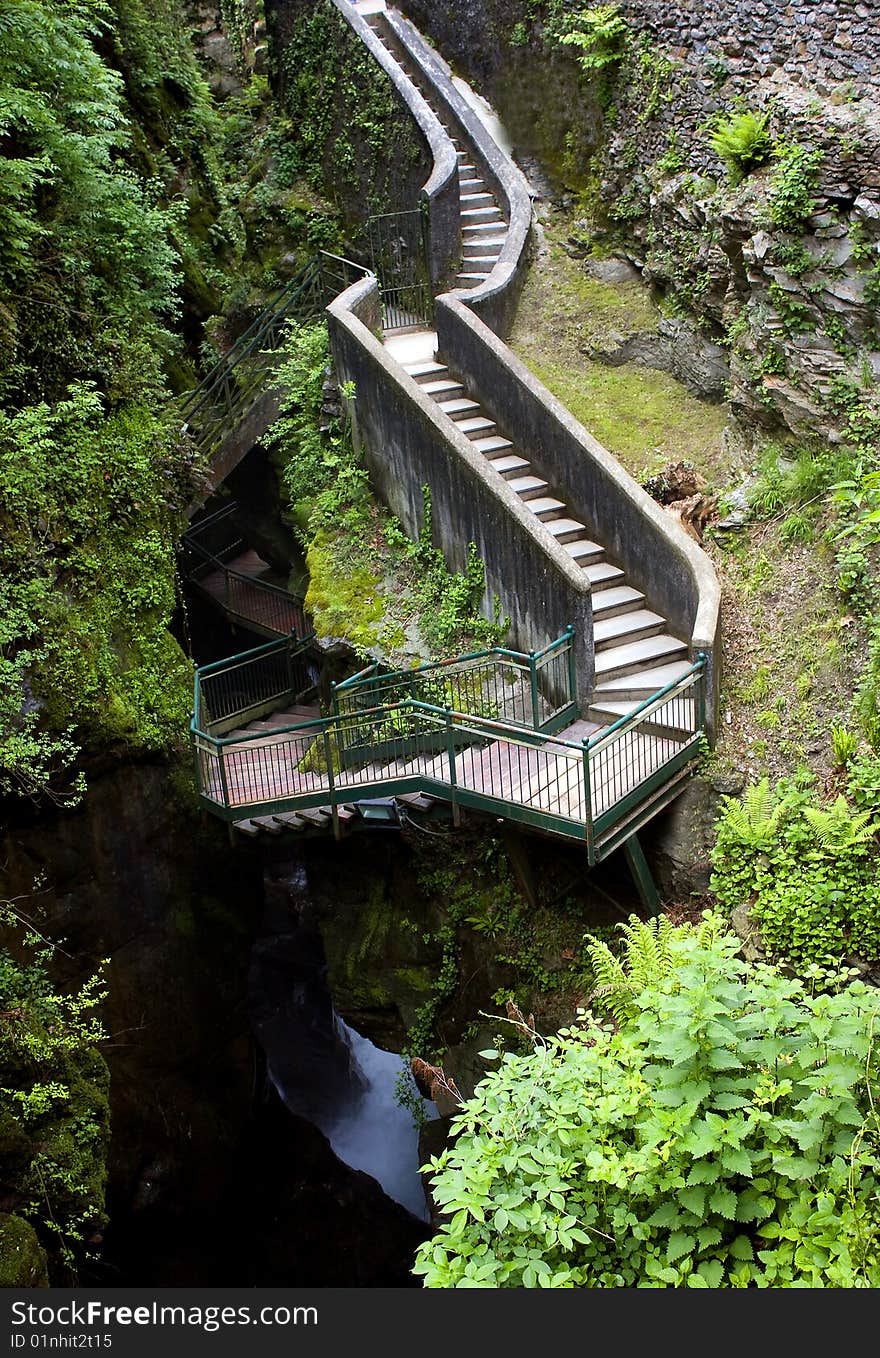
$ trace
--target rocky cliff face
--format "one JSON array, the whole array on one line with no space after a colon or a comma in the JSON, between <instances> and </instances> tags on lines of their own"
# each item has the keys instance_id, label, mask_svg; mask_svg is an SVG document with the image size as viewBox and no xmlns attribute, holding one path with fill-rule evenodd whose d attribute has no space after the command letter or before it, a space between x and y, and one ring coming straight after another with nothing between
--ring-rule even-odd
<instances>
[{"instance_id":1,"label":"rocky cliff face","mask_svg":"<svg viewBox=\"0 0 880 1358\"><path fill-rule=\"evenodd\" d=\"M485 88L511 126L519 158L542 157L559 193L587 191L585 199L598 247L616 249L711 341L723 345L716 395L729 394L734 412L743 423L835 438L855 407L877 405L880 355L880 70L870 56L880 44L880 17L875 8L852 0L798 0L784 7L705 1L627 0L619 6L627 27L623 59L597 76L578 69L573 56L553 39L551 22L578 7L509 5L498 0L468 0L466 6L405 0L405 12L425 27L451 61ZM766 153L737 185L709 141L716 122L740 109L766 120ZM540 118L516 118L522 90L515 74L525 66L537 91L555 82L569 97L545 100ZM596 127L595 107L604 102L604 128ZM591 178L577 174L587 161Z\"/></svg>"},{"instance_id":2,"label":"rocky cliff face","mask_svg":"<svg viewBox=\"0 0 880 1358\"><path fill-rule=\"evenodd\" d=\"M425 1229L384 1195L374 1181L340 1162L321 1133L283 1108L270 1087L252 1034L247 1002L250 950L265 906L262 859L232 852L222 825L196 811L186 771L151 762L92 775L88 796L77 810L8 823L0 840L0 892L23 908L49 938L63 941L57 978L82 981L103 957L109 958L109 997L102 1012L109 1039L102 1049L110 1069L109 1226L89 1281L103 1285L281 1285L408 1286L411 1256ZM36 1244L29 1238L15 1242L30 1286L47 1281L28 1253ZM0 1239L22 1225L0 1216Z\"/></svg>"}]
</instances>

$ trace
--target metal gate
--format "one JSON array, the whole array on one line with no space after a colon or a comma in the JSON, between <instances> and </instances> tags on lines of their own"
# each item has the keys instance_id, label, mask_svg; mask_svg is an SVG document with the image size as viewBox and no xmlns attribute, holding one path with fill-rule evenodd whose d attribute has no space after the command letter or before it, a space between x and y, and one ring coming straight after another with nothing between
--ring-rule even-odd
<instances>
[{"instance_id":1,"label":"metal gate","mask_svg":"<svg viewBox=\"0 0 880 1358\"><path fill-rule=\"evenodd\" d=\"M383 310L383 327L387 331L432 323L433 303L427 259L426 234L426 214L418 210L372 216L366 224L371 268L378 278Z\"/></svg>"}]
</instances>

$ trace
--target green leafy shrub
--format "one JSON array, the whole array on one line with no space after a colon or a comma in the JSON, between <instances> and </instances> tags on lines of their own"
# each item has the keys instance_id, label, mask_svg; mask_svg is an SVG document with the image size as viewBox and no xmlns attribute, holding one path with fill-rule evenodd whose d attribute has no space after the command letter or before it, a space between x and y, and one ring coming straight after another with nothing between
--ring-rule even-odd
<instances>
[{"instance_id":1,"label":"green leafy shrub","mask_svg":"<svg viewBox=\"0 0 880 1358\"><path fill-rule=\"evenodd\" d=\"M105 1225L104 1196L109 1135L108 1071L98 1047L105 1034L96 1012L105 994L100 971L77 990L59 989L50 978L52 948L41 936L21 926L14 909L6 903L0 907L0 923L7 946L0 947L0 1133L4 1154L4 1208L29 1222L49 1260L49 1280L56 1285L70 1285L83 1263L94 1255L94 1237Z\"/></svg>"},{"instance_id":2,"label":"green leafy shrub","mask_svg":"<svg viewBox=\"0 0 880 1358\"><path fill-rule=\"evenodd\" d=\"M831 499L840 478L852 473L854 465L852 449L844 445L803 443L791 448L771 441L764 445L758 460L758 475L748 494L750 507L758 517L772 517L782 510L803 512Z\"/></svg>"},{"instance_id":3,"label":"green leafy shrub","mask_svg":"<svg viewBox=\"0 0 880 1358\"><path fill-rule=\"evenodd\" d=\"M854 704L854 710L868 743L875 750L880 750L880 618L874 616L870 623L866 658L857 689Z\"/></svg>"},{"instance_id":4,"label":"green leafy shrub","mask_svg":"<svg viewBox=\"0 0 880 1358\"><path fill-rule=\"evenodd\" d=\"M813 149L796 144L776 143L772 151L778 165L771 178L769 201L769 211L772 222L785 231L799 231L815 210L816 205L814 195L823 158L821 150Z\"/></svg>"},{"instance_id":5,"label":"green leafy shrub","mask_svg":"<svg viewBox=\"0 0 880 1358\"><path fill-rule=\"evenodd\" d=\"M565 17L566 31L558 38L562 45L578 48L578 62L585 72L603 71L620 64L625 54L628 36L627 24L617 4L595 6Z\"/></svg>"},{"instance_id":6,"label":"green leafy shrub","mask_svg":"<svg viewBox=\"0 0 880 1358\"><path fill-rule=\"evenodd\" d=\"M749 171L765 163L770 158L771 142L767 128L769 115L744 111L719 116L709 140L711 147L725 166L732 184L737 185Z\"/></svg>"},{"instance_id":7,"label":"green leafy shrub","mask_svg":"<svg viewBox=\"0 0 880 1358\"><path fill-rule=\"evenodd\" d=\"M345 637L364 654L380 646L392 648L403 641L396 623L388 623L381 562L374 543L382 536L393 543L401 569L412 568L421 631L433 655L439 657L460 649L464 642L490 647L500 641L507 627L497 607L493 619L481 617L480 608L485 590L485 569L474 544L469 545L467 569L459 573L449 571L441 551L432 545L430 494L425 487L423 528L419 540L413 543L387 515L381 515L371 496L367 471L354 448L347 416L327 414L324 404L324 384L331 369L326 322L292 327L276 380L285 393L284 408L267 435L307 558L310 577L306 603L320 635ZM353 388L342 393L348 402L357 402L357 392Z\"/></svg>"},{"instance_id":8,"label":"green leafy shrub","mask_svg":"<svg viewBox=\"0 0 880 1358\"><path fill-rule=\"evenodd\" d=\"M828 807L817 805L814 791L784 780L772 791L767 778L747 789L742 799L724 798L712 854L711 890L727 912L746 905L769 953L801 967L812 964L835 965L851 955L868 960L880 959L880 911L877 906L880 879L875 848L880 803L862 807L841 796Z\"/></svg>"},{"instance_id":9,"label":"green leafy shrub","mask_svg":"<svg viewBox=\"0 0 880 1358\"><path fill-rule=\"evenodd\" d=\"M878 1283L880 1152L875 1110L878 1091L874 1047L880 995L859 982L838 994L811 996L802 982L737 959L738 940L713 928L706 937L679 931L665 939L670 963L631 996L631 1011L616 1029L585 1013L578 1025L542 1041L527 1055L506 1053L454 1120L455 1141L426 1167L443 1220L438 1233L419 1248L414 1271L428 1287L698 1287L875 1287Z\"/></svg>"}]
</instances>

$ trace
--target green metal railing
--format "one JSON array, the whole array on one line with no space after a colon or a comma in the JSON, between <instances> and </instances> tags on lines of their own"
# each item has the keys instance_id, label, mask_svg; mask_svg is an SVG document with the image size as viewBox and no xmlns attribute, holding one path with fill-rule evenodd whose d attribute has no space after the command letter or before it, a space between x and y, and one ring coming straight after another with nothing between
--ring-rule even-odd
<instances>
[{"instance_id":1,"label":"green metal railing","mask_svg":"<svg viewBox=\"0 0 880 1358\"><path fill-rule=\"evenodd\" d=\"M547 732L560 729L577 716L573 626L569 626L562 635L541 650L527 654L500 647L464 654L442 662L426 664L413 669L382 673L377 663L331 687L333 713L346 714L408 699Z\"/></svg>"},{"instance_id":2,"label":"green metal railing","mask_svg":"<svg viewBox=\"0 0 880 1358\"><path fill-rule=\"evenodd\" d=\"M390 331L431 323L433 318L433 299L428 261L428 219L425 211L421 208L371 216L365 225L372 271L378 278L382 308L383 330Z\"/></svg>"},{"instance_id":3,"label":"green metal railing","mask_svg":"<svg viewBox=\"0 0 880 1358\"><path fill-rule=\"evenodd\" d=\"M351 283L371 272L367 267L327 252L320 252L310 258L290 282L276 292L252 324L181 404L182 429L191 435L199 448L210 458L217 450L233 427L240 422L265 387L267 375L277 362L277 354L292 320L306 321L320 316L329 301Z\"/></svg>"},{"instance_id":4,"label":"green metal railing","mask_svg":"<svg viewBox=\"0 0 880 1358\"><path fill-rule=\"evenodd\" d=\"M705 658L701 657L682 678L666 686L624 718L585 741L575 742L507 720L497 720L411 698L333 713L308 722L249 732L241 729L258 714L279 709L296 688L284 667L305 657L307 642L299 652L275 644L198 672L192 733L202 804L230 821L320 805L336 806L360 796L393 795L410 791L429 792L458 806L467 806L586 843L590 862L598 861L627 839L664 801L688 766L702 751L705 720ZM365 689L370 676L354 676Z\"/></svg>"},{"instance_id":5,"label":"green metal railing","mask_svg":"<svg viewBox=\"0 0 880 1358\"><path fill-rule=\"evenodd\" d=\"M312 634L299 638L290 638L269 642L260 647L199 668L195 676L194 707L191 728L194 736L216 741L228 731L270 712L282 710L286 702L292 701L315 685L316 678L314 667L314 639Z\"/></svg>"},{"instance_id":6,"label":"green metal railing","mask_svg":"<svg viewBox=\"0 0 880 1358\"><path fill-rule=\"evenodd\" d=\"M248 548L234 521L237 505L233 502L191 526L181 542L183 569L187 579L212 602L232 618L259 632L273 637L304 636L308 630L302 597L295 596L276 584L241 572L229 564Z\"/></svg>"}]
</instances>

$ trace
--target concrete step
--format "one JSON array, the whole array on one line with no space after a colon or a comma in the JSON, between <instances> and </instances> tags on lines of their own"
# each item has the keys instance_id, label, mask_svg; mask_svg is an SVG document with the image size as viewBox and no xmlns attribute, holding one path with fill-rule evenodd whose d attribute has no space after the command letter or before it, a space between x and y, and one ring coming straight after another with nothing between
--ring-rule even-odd
<instances>
[{"instance_id":1,"label":"concrete step","mask_svg":"<svg viewBox=\"0 0 880 1358\"><path fill-rule=\"evenodd\" d=\"M614 616L594 620L594 642L596 651L609 649L613 646L622 644L659 633L666 625L666 620L660 615L649 610L641 609Z\"/></svg>"},{"instance_id":2,"label":"concrete step","mask_svg":"<svg viewBox=\"0 0 880 1358\"><path fill-rule=\"evenodd\" d=\"M488 436L488 431L498 429L495 421L486 416L471 416L455 421L459 429L469 438L473 440L481 436Z\"/></svg>"},{"instance_id":3,"label":"concrete step","mask_svg":"<svg viewBox=\"0 0 880 1358\"><path fill-rule=\"evenodd\" d=\"M468 412L478 412L481 408L479 403L468 397L459 397L448 400L442 400L438 402L441 409L448 414L452 415L460 413L464 414Z\"/></svg>"},{"instance_id":4,"label":"concrete step","mask_svg":"<svg viewBox=\"0 0 880 1358\"><path fill-rule=\"evenodd\" d=\"M528 508L540 519L544 522L556 521L564 516L566 509L565 503L551 496L541 496L528 501Z\"/></svg>"},{"instance_id":5,"label":"concrete step","mask_svg":"<svg viewBox=\"0 0 880 1358\"><path fill-rule=\"evenodd\" d=\"M460 286L471 288L491 277L489 272L462 272L457 275L457 281Z\"/></svg>"},{"instance_id":6,"label":"concrete step","mask_svg":"<svg viewBox=\"0 0 880 1358\"><path fill-rule=\"evenodd\" d=\"M504 479L509 480L513 479L524 474L529 470L530 466L526 459L517 454L508 454L496 459L490 459L490 464Z\"/></svg>"},{"instance_id":7,"label":"concrete step","mask_svg":"<svg viewBox=\"0 0 880 1358\"><path fill-rule=\"evenodd\" d=\"M584 570L590 582L593 591L599 590L622 584L626 580L624 571L606 561L591 565L586 563Z\"/></svg>"},{"instance_id":8,"label":"concrete step","mask_svg":"<svg viewBox=\"0 0 880 1358\"><path fill-rule=\"evenodd\" d=\"M463 209L466 208L471 209L483 207L495 206L497 211L497 205L491 193L487 190L476 192L460 193L460 203Z\"/></svg>"},{"instance_id":9,"label":"concrete step","mask_svg":"<svg viewBox=\"0 0 880 1358\"><path fill-rule=\"evenodd\" d=\"M425 361L409 364L404 364L404 370L417 381L429 380L439 376L449 371L447 365L433 361Z\"/></svg>"},{"instance_id":10,"label":"concrete step","mask_svg":"<svg viewBox=\"0 0 880 1358\"><path fill-rule=\"evenodd\" d=\"M464 243L468 259L485 256L497 258L500 254L501 248L505 244L506 237L481 234L476 236L468 236Z\"/></svg>"},{"instance_id":11,"label":"concrete step","mask_svg":"<svg viewBox=\"0 0 880 1358\"><path fill-rule=\"evenodd\" d=\"M592 605L594 619L616 616L640 607L645 603L645 595L627 584L619 587L602 590L593 596Z\"/></svg>"},{"instance_id":12,"label":"concrete step","mask_svg":"<svg viewBox=\"0 0 880 1358\"><path fill-rule=\"evenodd\" d=\"M635 642L614 646L595 654L595 675L597 683L603 683L608 679L629 675L661 663L665 663L686 657L687 648L683 642L668 634L662 633Z\"/></svg>"},{"instance_id":13,"label":"concrete step","mask_svg":"<svg viewBox=\"0 0 880 1358\"><path fill-rule=\"evenodd\" d=\"M468 176L459 169L460 196L478 192L488 192L485 183L482 179Z\"/></svg>"},{"instance_id":14,"label":"concrete step","mask_svg":"<svg viewBox=\"0 0 880 1358\"><path fill-rule=\"evenodd\" d=\"M506 240L507 222L502 218L498 220L485 220L464 221L461 228L464 246L469 250L473 241L488 238Z\"/></svg>"},{"instance_id":15,"label":"concrete step","mask_svg":"<svg viewBox=\"0 0 880 1358\"><path fill-rule=\"evenodd\" d=\"M504 221L499 209L496 205L487 206L480 206L463 209L460 213L464 225L482 224L491 224L496 227Z\"/></svg>"},{"instance_id":16,"label":"concrete step","mask_svg":"<svg viewBox=\"0 0 880 1358\"><path fill-rule=\"evenodd\" d=\"M569 517L560 517L545 525L559 543L564 543L572 541L583 536L585 532L585 525L579 521Z\"/></svg>"},{"instance_id":17,"label":"concrete step","mask_svg":"<svg viewBox=\"0 0 880 1358\"><path fill-rule=\"evenodd\" d=\"M469 273L476 272L487 268L491 271L500 256L497 254L484 254L486 255L467 256L462 259L462 267L465 272Z\"/></svg>"},{"instance_id":18,"label":"concrete step","mask_svg":"<svg viewBox=\"0 0 880 1358\"><path fill-rule=\"evenodd\" d=\"M499 435L494 436L482 437L472 440L476 450L482 454L487 455L500 452L513 447L512 441Z\"/></svg>"},{"instance_id":19,"label":"concrete step","mask_svg":"<svg viewBox=\"0 0 880 1358\"><path fill-rule=\"evenodd\" d=\"M434 380L426 380L420 383L422 390L438 399L441 395L447 398L464 393L465 389L463 384L450 378L443 378Z\"/></svg>"},{"instance_id":20,"label":"concrete step","mask_svg":"<svg viewBox=\"0 0 880 1358\"><path fill-rule=\"evenodd\" d=\"M640 728L644 733L673 739L685 737L693 733L695 726L695 704L692 698L679 698L664 709L660 709L655 717L647 718ZM609 725L633 713L646 699L632 699L628 701L604 700L598 703L590 703L587 717L603 725Z\"/></svg>"},{"instance_id":21,"label":"concrete step","mask_svg":"<svg viewBox=\"0 0 880 1358\"><path fill-rule=\"evenodd\" d=\"M584 566L591 562L595 563L600 558L604 556L604 548L600 545L585 537L581 537L570 541L563 544L570 556L574 559L575 563Z\"/></svg>"},{"instance_id":22,"label":"concrete step","mask_svg":"<svg viewBox=\"0 0 880 1358\"><path fill-rule=\"evenodd\" d=\"M539 476L535 475L526 475L515 479L509 482L511 487L523 500L527 501L543 495L548 490L548 483Z\"/></svg>"},{"instance_id":23,"label":"concrete step","mask_svg":"<svg viewBox=\"0 0 880 1358\"><path fill-rule=\"evenodd\" d=\"M476 171L476 166L467 159L469 153L460 149L457 153L459 160L459 173L466 171Z\"/></svg>"},{"instance_id":24,"label":"concrete step","mask_svg":"<svg viewBox=\"0 0 880 1358\"><path fill-rule=\"evenodd\" d=\"M595 686L592 698L593 702L603 703L607 701L643 701L665 686L683 677L691 667L690 661L686 659L661 665L647 667L630 675L611 678L604 678Z\"/></svg>"}]
</instances>

